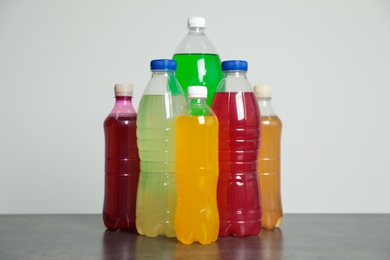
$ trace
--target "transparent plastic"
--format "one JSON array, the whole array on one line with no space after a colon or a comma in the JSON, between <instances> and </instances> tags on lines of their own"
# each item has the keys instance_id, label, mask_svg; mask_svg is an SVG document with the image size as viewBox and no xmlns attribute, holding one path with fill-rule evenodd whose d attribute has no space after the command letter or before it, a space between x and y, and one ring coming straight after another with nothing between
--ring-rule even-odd
<instances>
[{"instance_id":1,"label":"transparent plastic","mask_svg":"<svg viewBox=\"0 0 390 260\"><path fill-rule=\"evenodd\" d=\"M117 93L114 107L104 122L105 146L105 185L103 209L103 220L107 229L115 231L119 229L126 230L134 230L136 226L135 223L136 197L140 167L136 137L136 125L137 115L132 103L131 92L126 92L122 97Z\"/></svg>"},{"instance_id":2,"label":"transparent plastic","mask_svg":"<svg viewBox=\"0 0 390 260\"><path fill-rule=\"evenodd\" d=\"M205 33L205 27L201 25L192 27L189 22L188 32L176 49L173 58L178 64L176 75L186 97L187 97L187 87L194 85L206 86L208 90L207 104L210 106L217 87L222 78L221 60L212 42Z\"/></svg>"},{"instance_id":3,"label":"transparent plastic","mask_svg":"<svg viewBox=\"0 0 390 260\"><path fill-rule=\"evenodd\" d=\"M212 108L217 116L219 123L219 176L217 194L220 219L220 225L219 236L227 236L234 235L240 237L259 234L262 225L261 218L261 202L257 170L258 158L260 146L261 124L260 113L256 98L251 86L247 78L247 71L240 66L243 64L247 66L246 61L225 61L222 65L232 62L240 64L235 71L234 69L224 71L224 77L219 85L212 104Z\"/></svg>"},{"instance_id":4,"label":"transparent plastic","mask_svg":"<svg viewBox=\"0 0 390 260\"><path fill-rule=\"evenodd\" d=\"M176 117L185 105L185 99L179 84L175 77L175 73L174 69L169 68L153 69L151 77L144 91L138 108L137 127L137 140L139 151L141 169L138 188L136 214L136 223L137 231L141 234L150 237L155 237L159 235L165 235L168 237L176 237L174 222L176 206L177 192L175 172L175 163L176 159L175 146L175 123ZM176 62L171 60L162 60L167 63Z\"/></svg>"},{"instance_id":5,"label":"transparent plastic","mask_svg":"<svg viewBox=\"0 0 390 260\"><path fill-rule=\"evenodd\" d=\"M263 86L255 86L254 89L257 97L258 103L261 113L262 130L260 155L258 161L258 171L260 182L263 214L262 215L262 219L263 227L267 229L273 229L280 226L282 223L283 215L281 193L280 157L281 145L282 122L275 112L271 103L271 92L270 88L263 88Z\"/></svg>"},{"instance_id":6,"label":"transparent plastic","mask_svg":"<svg viewBox=\"0 0 390 260\"><path fill-rule=\"evenodd\" d=\"M176 123L176 150L177 154L176 169L178 196L175 223L177 238L184 244L190 244L197 241L203 244L210 244L218 239L219 219L216 192L218 177L218 120L214 113L207 104L205 98L201 95L190 97L188 102L177 118Z\"/></svg>"}]
</instances>

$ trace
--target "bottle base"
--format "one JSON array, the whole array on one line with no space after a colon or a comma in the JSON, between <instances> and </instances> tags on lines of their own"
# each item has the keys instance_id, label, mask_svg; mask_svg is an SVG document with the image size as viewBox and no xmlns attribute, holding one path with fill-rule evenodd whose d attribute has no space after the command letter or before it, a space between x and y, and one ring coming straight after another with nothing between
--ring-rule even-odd
<instances>
[{"instance_id":1,"label":"bottle base","mask_svg":"<svg viewBox=\"0 0 390 260\"><path fill-rule=\"evenodd\" d=\"M118 218L109 217L109 215L107 213L103 212L103 222L107 230L112 231L122 230L127 231L132 231L136 230L135 221L130 219L128 216L124 217L116 217Z\"/></svg>"},{"instance_id":2,"label":"bottle base","mask_svg":"<svg viewBox=\"0 0 390 260\"><path fill-rule=\"evenodd\" d=\"M242 222L233 222L227 221L226 220L224 224L222 220L221 223L219 231L219 236L221 237L234 236L240 237L253 236L258 236L261 230L262 224L261 219L260 221Z\"/></svg>"},{"instance_id":3,"label":"bottle base","mask_svg":"<svg viewBox=\"0 0 390 260\"><path fill-rule=\"evenodd\" d=\"M149 226L148 228L142 227L144 226L140 224L142 223L137 222L137 225L136 225L138 233L147 237L156 237L161 235L165 236L169 238L173 238L176 237L176 233L174 228L170 225L163 225L159 224L154 226Z\"/></svg>"},{"instance_id":4,"label":"bottle base","mask_svg":"<svg viewBox=\"0 0 390 260\"><path fill-rule=\"evenodd\" d=\"M275 228L279 228L280 227L282 223L282 218L283 220L282 216L278 218L276 222L263 221L263 226L261 226L265 229L270 230Z\"/></svg>"}]
</instances>

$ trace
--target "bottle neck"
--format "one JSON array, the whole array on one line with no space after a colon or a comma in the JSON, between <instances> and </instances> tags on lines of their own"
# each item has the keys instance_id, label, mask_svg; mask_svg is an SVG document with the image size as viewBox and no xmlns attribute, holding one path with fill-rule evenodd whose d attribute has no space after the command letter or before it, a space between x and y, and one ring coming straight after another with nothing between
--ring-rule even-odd
<instances>
[{"instance_id":1,"label":"bottle neck","mask_svg":"<svg viewBox=\"0 0 390 260\"><path fill-rule=\"evenodd\" d=\"M205 28L197 27L192 27L188 28L188 34L195 35L203 35L205 32Z\"/></svg>"},{"instance_id":2,"label":"bottle neck","mask_svg":"<svg viewBox=\"0 0 390 260\"><path fill-rule=\"evenodd\" d=\"M171 76L175 74L175 71L171 70L152 70L152 77L167 77Z\"/></svg>"},{"instance_id":3,"label":"bottle neck","mask_svg":"<svg viewBox=\"0 0 390 260\"><path fill-rule=\"evenodd\" d=\"M180 95L184 96L183 90L182 89L177 79L176 78L176 71L174 70L152 70L151 73L151 77L143 93L143 95L164 95L168 93L169 93L176 96Z\"/></svg>"},{"instance_id":4,"label":"bottle neck","mask_svg":"<svg viewBox=\"0 0 390 260\"><path fill-rule=\"evenodd\" d=\"M247 76L247 71L224 71L225 76L228 77L236 77L245 78L246 80Z\"/></svg>"},{"instance_id":5,"label":"bottle neck","mask_svg":"<svg viewBox=\"0 0 390 260\"><path fill-rule=\"evenodd\" d=\"M190 97L189 96L188 101L192 106L192 104L195 105L201 105L206 104L206 98L194 97Z\"/></svg>"},{"instance_id":6,"label":"bottle neck","mask_svg":"<svg viewBox=\"0 0 390 260\"><path fill-rule=\"evenodd\" d=\"M175 76L176 71L174 70L153 70L152 73L152 77L151 75L152 80L158 80L156 81L163 80L171 80L176 78L176 74Z\"/></svg>"},{"instance_id":7,"label":"bottle neck","mask_svg":"<svg viewBox=\"0 0 390 260\"><path fill-rule=\"evenodd\" d=\"M194 97L189 97L188 103L187 104L181 113L185 115L202 117L205 116L214 116L215 114L207 104L206 102L206 98Z\"/></svg>"},{"instance_id":8,"label":"bottle neck","mask_svg":"<svg viewBox=\"0 0 390 260\"><path fill-rule=\"evenodd\" d=\"M248 82L246 71L224 71L224 75L223 79L219 85L217 91L220 92L249 92L253 93L253 89L249 81Z\"/></svg>"},{"instance_id":9,"label":"bottle neck","mask_svg":"<svg viewBox=\"0 0 390 260\"><path fill-rule=\"evenodd\" d=\"M130 96L116 96L115 99L116 99L115 104L110 114L116 114L114 115L123 114L132 114L136 113L136 112L132 104L132 97Z\"/></svg>"},{"instance_id":10,"label":"bottle neck","mask_svg":"<svg viewBox=\"0 0 390 260\"><path fill-rule=\"evenodd\" d=\"M258 102L260 111L262 117L276 116L276 114L272 106L271 101L271 97L257 97Z\"/></svg>"}]
</instances>

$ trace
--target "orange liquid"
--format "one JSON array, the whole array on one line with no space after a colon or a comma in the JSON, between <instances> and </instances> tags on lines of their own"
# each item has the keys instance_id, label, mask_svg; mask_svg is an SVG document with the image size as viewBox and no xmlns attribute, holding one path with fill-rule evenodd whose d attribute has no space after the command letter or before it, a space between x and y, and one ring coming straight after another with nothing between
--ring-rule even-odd
<instances>
[{"instance_id":1,"label":"orange liquid","mask_svg":"<svg viewBox=\"0 0 390 260\"><path fill-rule=\"evenodd\" d=\"M217 202L218 162L218 121L216 116L178 116L176 120L176 166L177 202L175 220L176 238L184 244L190 244L195 241L199 241L202 244L209 244L217 240L219 228L219 218Z\"/></svg>"},{"instance_id":2,"label":"orange liquid","mask_svg":"<svg viewBox=\"0 0 390 260\"><path fill-rule=\"evenodd\" d=\"M259 175L262 204L263 213L262 215L263 227L267 229L272 229L281 225L283 213L282 208L280 182L280 146L282 123L280 119L276 116L272 116L270 117L262 117L262 131L260 155L258 162L258 171Z\"/></svg>"}]
</instances>

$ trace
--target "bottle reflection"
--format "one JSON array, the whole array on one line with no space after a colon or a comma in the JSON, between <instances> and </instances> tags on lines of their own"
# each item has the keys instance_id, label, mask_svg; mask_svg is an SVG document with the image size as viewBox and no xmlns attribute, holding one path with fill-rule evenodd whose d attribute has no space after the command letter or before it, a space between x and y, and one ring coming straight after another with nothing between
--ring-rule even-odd
<instances>
[{"instance_id":1,"label":"bottle reflection","mask_svg":"<svg viewBox=\"0 0 390 260\"><path fill-rule=\"evenodd\" d=\"M280 228L276 228L271 230L262 229L262 230L259 236L261 241L262 247L262 259L273 259L278 260L283 259L283 240L282 231Z\"/></svg>"},{"instance_id":2,"label":"bottle reflection","mask_svg":"<svg viewBox=\"0 0 390 260\"><path fill-rule=\"evenodd\" d=\"M220 256L218 242L212 242L211 244L203 245L197 242L195 242L189 245L185 245L179 242L176 244L175 253L175 258L173 259L194 259L199 260L197 259L213 260L226 259L221 257ZM219 237L217 240L218 241Z\"/></svg>"},{"instance_id":3,"label":"bottle reflection","mask_svg":"<svg viewBox=\"0 0 390 260\"><path fill-rule=\"evenodd\" d=\"M152 238L140 235L135 232L119 231L114 232L110 231L105 231L103 238L103 259L154 259L157 255L159 259L204 259L208 260L231 259L235 259L239 260L246 259L254 259L277 260L283 259L283 238L281 229L277 228L271 230L262 229L259 236L250 236L241 238L235 237L219 237L216 242L206 245L202 245L196 242L189 245L185 245L181 243L175 238L170 238L163 236Z\"/></svg>"},{"instance_id":4,"label":"bottle reflection","mask_svg":"<svg viewBox=\"0 0 390 260\"><path fill-rule=\"evenodd\" d=\"M161 260L166 259L174 259L175 249L176 244L179 243L176 238L169 238L163 235L155 237L148 237L141 235L139 235L136 241L135 254L135 259L157 259Z\"/></svg>"},{"instance_id":5,"label":"bottle reflection","mask_svg":"<svg viewBox=\"0 0 390 260\"><path fill-rule=\"evenodd\" d=\"M136 232L120 231L114 231L116 232L106 230L103 236L103 259L135 259L135 247L136 241L138 236Z\"/></svg>"},{"instance_id":6,"label":"bottle reflection","mask_svg":"<svg viewBox=\"0 0 390 260\"><path fill-rule=\"evenodd\" d=\"M272 230L268 230L262 229L259 236L250 236L241 238L235 237L227 237L219 238L217 241L219 248L220 255L220 259L233 259L237 260L248 259L256 259L275 260L279 260L283 258L282 252L283 244L282 235L282 231L278 228Z\"/></svg>"}]
</instances>

